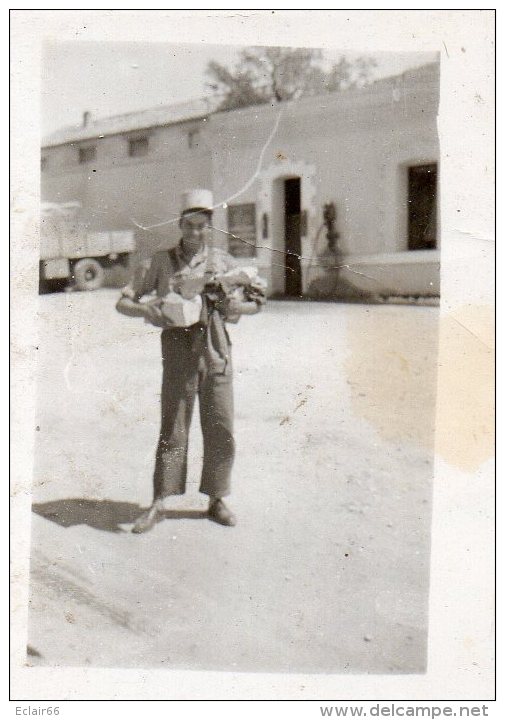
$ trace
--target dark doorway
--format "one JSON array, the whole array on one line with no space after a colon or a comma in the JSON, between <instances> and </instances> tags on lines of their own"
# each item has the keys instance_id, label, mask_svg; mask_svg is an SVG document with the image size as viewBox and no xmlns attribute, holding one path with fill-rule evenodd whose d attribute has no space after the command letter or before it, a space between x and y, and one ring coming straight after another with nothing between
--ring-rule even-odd
<instances>
[{"instance_id":1,"label":"dark doorway","mask_svg":"<svg viewBox=\"0 0 505 720\"><path fill-rule=\"evenodd\" d=\"M289 296L295 296L300 297L302 294L302 285L301 262L300 258L301 252L301 182L300 178L292 178L284 181L284 209L285 231L285 294Z\"/></svg>"},{"instance_id":2,"label":"dark doorway","mask_svg":"<svg viewBox=\"0 0 505 720\"><path fill-rule=\"evenodd\" d=\"M437 164L429 164L409 167L408 172L408 250L435 249L437 244Z\"/></svg>"}]
</instances>

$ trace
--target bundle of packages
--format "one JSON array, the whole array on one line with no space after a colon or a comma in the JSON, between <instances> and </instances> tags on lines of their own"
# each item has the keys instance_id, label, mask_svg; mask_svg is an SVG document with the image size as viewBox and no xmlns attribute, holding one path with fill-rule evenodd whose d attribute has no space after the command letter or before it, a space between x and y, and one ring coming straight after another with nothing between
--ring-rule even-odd
<instances>
[{"instance_id":1,"label":"bundle of packages","mask_svg":"<svg viewBox=\"0 0 505 720\"><path fill-rule=\"evenodd\" d=\"M189 273L176 273L170 284L170 291L163 297L148 301L158 307L166 320L174 327L189 327L201 321L203 304L202 294L205 287L206 279L203 275L195 276Z\"/></svg>"},{"instance_id":2,"label":"bundle of packages","mask_svg":"<svg viewBox=\"0 0 505 720\"><path fill-rule=\"evenodd\" d=\"M154 299L148 302L157 306L165 318L172 326L179 327L189 327L199 322L201 317L203 304L201 295L197 294L190 298L187 298L176 292L171 291L163 297Z\"/></svg>"},{"instance_id":3,"label":"bundle of packages","mask_svg":"<svg viewBox=\"0 0 505 720\"><path fill-rule=\"evenodd\" d=\"M263 305L266 301L266 281L259 277L257 267L244 267L230 270L223 274L209 275L198 277L188 275L176 277L171 291L161 298L156 298L148 302L160 308L162 314L173 327L188 327L197 323L202 319L202 313L203 303L202 294L206 296L208 310L208 305L217 309L225 318L228 322L237 323L241 313L232 313L229 309L229 300L236 300L240 302L256 302Z\"/></svg>"},{"instance_id":4,"label":"bundle of packages","mask_svg":"<svg viewBox=\"0 0 505 720\"><path fill-rule=\"evenodd\" d=\"M204 290L207 280L207 279L203 274L200 276L196 276L180 274L173 279L172 284L172 290L180 295L184 298L189 300L194 298L196 295L200 295Z\"/></svg>"},{"instance_id":5,"label":"bundle of packages","mask_svg":"<svg viewBox=\"0 0 505 720\"><path fill-rule=\"evenodd\" d=\"M258 275L258 271L256 267L247 267L235 268L221 275L217 276L216 281L219 285L228 301L234 299L240 302L256 302L263 305L266 301L266 292L267 284L265 280ZM230 322L238 322L240 314L233 314L228 311L226 314L226 320Z\"/></svg>"}]
</instances>

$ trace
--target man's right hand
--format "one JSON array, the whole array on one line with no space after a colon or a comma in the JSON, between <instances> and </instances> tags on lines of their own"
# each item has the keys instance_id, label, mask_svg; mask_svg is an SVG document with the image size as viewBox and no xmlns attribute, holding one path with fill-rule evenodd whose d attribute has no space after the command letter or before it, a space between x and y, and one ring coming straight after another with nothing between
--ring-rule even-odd
<instances>
[{"instance_id":1,"label":"man's right hand","mask_svg":"<svg viewBox=\"0 0 505 720\"><path fill-rule=\"evenodd\" d=\"M169 327L172 325L171 321L166 318L162 313L160 308L154 304L146 303L143 307L145 321L155 326L164 328Z\"/></svg>"}]
</instances>

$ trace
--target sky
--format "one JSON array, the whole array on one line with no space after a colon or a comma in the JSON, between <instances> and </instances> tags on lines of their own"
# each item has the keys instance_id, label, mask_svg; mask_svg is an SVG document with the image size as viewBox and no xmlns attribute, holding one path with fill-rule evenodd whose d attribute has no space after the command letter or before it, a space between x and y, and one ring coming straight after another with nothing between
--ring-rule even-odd
<instances>
[{"instance_id":1,"label":"sky","mask_svg":"<svg viewBox=\"0 0 505 720\"><path fill-rule=\"evenodd\" d=\"M44 47L41 74L41 131L44 136L63 126L80 124L85 110L97 118L139 110L201 97L211 92L206 86L205 68L211 59L230 67L236 61L240 47L209 44L177 45L160 43L104 42L74 41L47 43ZM398 74L408 69L437 59L436 53L374 53L378 65L374 72L375 78ZM330 64L338 59L343 53L325 51L324 60Z\"/></svg>"}]
</instances>

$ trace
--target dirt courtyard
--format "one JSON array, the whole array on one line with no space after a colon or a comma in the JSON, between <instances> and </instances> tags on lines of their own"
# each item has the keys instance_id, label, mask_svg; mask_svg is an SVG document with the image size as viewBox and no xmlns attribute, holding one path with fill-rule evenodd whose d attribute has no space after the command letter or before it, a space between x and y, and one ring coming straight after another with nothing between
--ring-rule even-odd
<instances>
[{"instance_id":1,"label":"dirt courtyard","mask_svg":"<svg viewBox=\"0 0 505 720\"><path fill-rule=\"evenodd\" d=\"M158 429L161 374L159 330L114 312L117 290L40 296L39 384L33 500L28 662L33 665L141 667L252 672L342 673L421 673L426 661L438 308L424 307L270 301L263 313L230 326L234 357L237 455L230 505L239 519L235 529L216 525L205 517L206 500L198 491L202 451L197 411L192 425L188 493L170 502L165 519L146 535L131 535L132 522L151 499L151 480Z\"/></svg>"}]
</instances>

